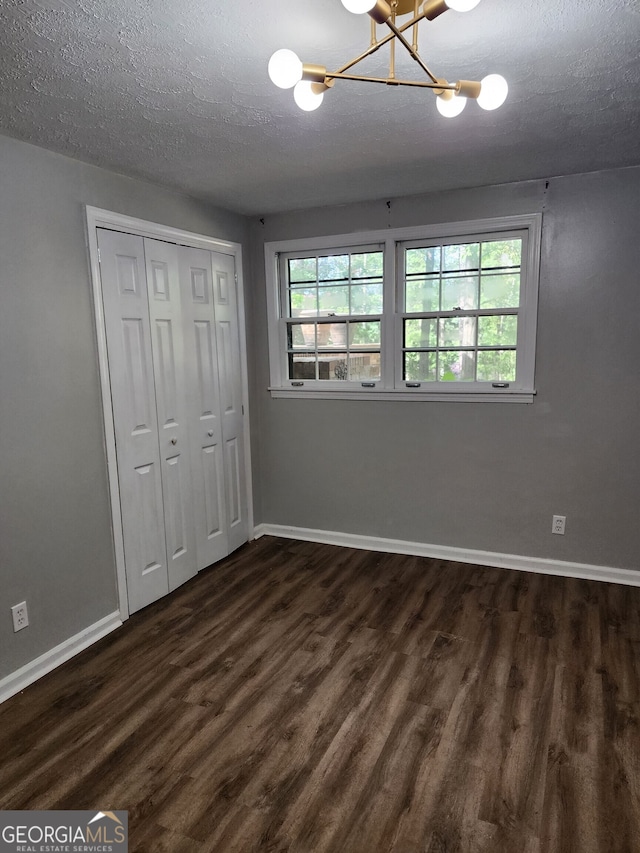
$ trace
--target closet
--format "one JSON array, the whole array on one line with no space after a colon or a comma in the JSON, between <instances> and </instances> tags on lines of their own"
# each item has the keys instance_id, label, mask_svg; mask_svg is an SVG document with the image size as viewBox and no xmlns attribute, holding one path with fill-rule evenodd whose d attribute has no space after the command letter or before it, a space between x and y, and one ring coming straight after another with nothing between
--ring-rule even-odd
<instances>
[{"instance_id":1,"label":"closet","mask_svg":"<svg viewBox=\"0 0 640 853\"><path fill-rule=\"evenodd\" d=\"M202 569L223 558L249 538L244 450L244 420L235 256L99 227L96 231L115 445L128 607L130 614L178 587Z\"/></svg>"}]
</instances>

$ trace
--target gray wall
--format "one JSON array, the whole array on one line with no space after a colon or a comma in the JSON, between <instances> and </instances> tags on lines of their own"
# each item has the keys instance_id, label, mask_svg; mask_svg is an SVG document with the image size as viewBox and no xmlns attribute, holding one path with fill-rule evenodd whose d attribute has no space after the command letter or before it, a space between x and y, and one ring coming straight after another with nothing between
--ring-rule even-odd
<instances>
[{"instance_id":1,"label":"gray wall","mask_svg":"<svg viewBox=\"0 0 640 853\"><path fill-rule=\"evenodd\" d=\"M172 192L101 170L0 136L0 437L2 449L0 460L0 678L9 673L117 609L114 554L112 544L91 287L85 238L85 204L233 241L246 243L246 220ZM15 635L12 630L10 606L27 599L31 626Z\"/></svg>"},{"instance_id":2,"label":"gray wall","mask_svg":"<svg viewBox=\"0 0 640 853\"><path fill-rule=\"evenodd\" d=\"M639 416L640 312L640 244L639 233L640 167L542 181L392 200L336 207L272 216L251 223L255 375L254 428L256 522L260 521L640 570L637 514L640 494L640 455L636 449ZM474 403L274 400L269 396L263 245L266 241L540 211L544 212L536 377L537 397L532 405ZM565 537L550 533L553 513L568 516Z\"/></svg>"}]
</instances>

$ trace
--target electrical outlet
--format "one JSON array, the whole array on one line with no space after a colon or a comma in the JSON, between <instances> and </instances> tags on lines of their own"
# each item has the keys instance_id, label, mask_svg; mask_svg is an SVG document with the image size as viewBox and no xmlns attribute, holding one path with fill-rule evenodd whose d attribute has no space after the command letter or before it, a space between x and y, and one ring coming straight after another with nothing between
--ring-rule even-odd
<instances>
[{"instance_id":1,"label":"electrical outlet","mask_svg":"<svg viewBox=\"0 0 640 853\"><path fill-rule=\"evenodd\" d=\"M554 515L552 522L552 533L554 534L565 535L565 530L566 516Z\"/></svg>"},{"instance_id":2,"label":"electrical outlet","mask_svg":"<svg viewBox=\"0 0 640 853\"><path fill-rule=\"evenodd\" d=\"M14 632L21 630L29 625L27 606L26 601L25 601L13 606L11 609L13 620L13 624Z\"/></svg>"}]
</instances>

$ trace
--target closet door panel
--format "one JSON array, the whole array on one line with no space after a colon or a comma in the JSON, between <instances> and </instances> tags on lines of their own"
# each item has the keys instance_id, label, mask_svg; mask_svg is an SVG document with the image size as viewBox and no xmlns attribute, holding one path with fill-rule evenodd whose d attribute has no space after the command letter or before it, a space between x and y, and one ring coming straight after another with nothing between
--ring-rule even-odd
<instances>
[{"instance_id":1,"label":"closet door panel","mask_svg":"<svg viewBox=\"0 0 640 853\"><path fill-rule=\"evenodd\" d=\"M204 529L207 540L220 536L224 538L223 520L225 516L224 495L223 489L224 479L223 461L221 457L221 447L217 445L203 447L201 460L203 481L205 490L204 501L205 524Z\"/></svg>"},{"instance_id":2,"label":"closet door panel","mask_svg":"<svg viewBox=\"0 0 640 853\"><path fill-rule=\"evenodd\" d=\"M169 590L164 525L162 486L148 303L142 238L97 228L112 404L113 408L129 609L132 613L166 594Z\"/></svg>"},{"instance_id":3,"label":"closet door panel","mask_svg":"<svg viewBox=\"0 0 640 853\"><path fill-rule=\"evenodd\" d=\"M159 529L162 519L158 511L158 495L161 491L161 482L160 467L156 464L147 464L135 468L135 506L137 510L137 518L131 526L132 537L135 541L139 557L136 562L137 572L146 583L151 573L160 573L155 576L161 578L160 587L164 596L168 590L165 556L161 533ZM130 521L134 521L132 514L127 512Z\"/></svg>"},{"instance_id":4,"label":"closet door panel","mask_svg":"<svg viewBox=\"0 0 640 853\"><path fill-rule=\"evenodd\" d=\"M177 246L162 241L144 239L147 289L150 318L157 416L159 436L169 588L173 590L197 573L196 537L193 522L193 499L189 455L189 438L185 384L186 380L181 298Z\"/></svg>"},{"instance_id":5,"label":"closet door panel","mask_svg":"<svg viewBox=\"0 0 640 853\"><path fill-rule=\"evenodd\" d=\"M193 480L194 512L198 568L203 569L229 554L225 493L220 391L211 263L211 252L185 247L178 247L186 358L189 367L187 382L187 399Z\"/></svg>"},{"instance_id":6,"label":"closet door panel","mask_svg":"<svg viewBox=\"0 0 640 853\"><path fill-rule=\"evenodd\" d=\"M187 519L187 515L184 498L185 486L189 479L189 472L184 463L184 453L167 459L163 487L167 551L169 561L177 561L193 549L192 536Z\"/></svg>"},{"instance_id":7,"label":"closet door panel","mask_svg":"<svg viewBox=\"0 0 640 853\"><path fill-rule=\"evenodd\" d=\"M228 475L227 480L228 514L230 527L235 528L241 521L242 516L240 502L240 480L239 473L240 469L237 439L233 438L225 442L226 456L226 463Z\"/></svg>"},{"instance_id":8,"label":"closet door panel","mask_svg":"<svg viewBox=\"0 0 640 853\"><path fill-rule=\"evenodd\" d=\"M249 539L247 504L244 450L244 417L242 401L242 384L241 357L235 272L235 260L233 256L212 252L214 306L215 310L217 354L220 373L222 432L225 449L225 498L229 513L229 550L233 551Z\"/></svg>"}]
</instances>

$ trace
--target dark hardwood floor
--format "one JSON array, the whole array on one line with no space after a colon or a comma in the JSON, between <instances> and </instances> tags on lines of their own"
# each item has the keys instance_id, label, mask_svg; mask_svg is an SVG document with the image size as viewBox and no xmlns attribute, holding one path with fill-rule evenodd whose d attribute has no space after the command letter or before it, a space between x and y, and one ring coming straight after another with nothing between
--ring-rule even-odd
<instances>
[{"instance_id":1,"label":"dark hardwood floor","mask_svg":"<svg viewBox=\"0 0 640 853\"><path fill-rule=\"evenodd\" d=\"M120 629L0 707L0 809L129 809L130 850L157 853L288 851L299 853L454 853L639 853L640 843L640 589L276 539L267 537L249 544L166 599L135 615Z\"/></svg>"}]
</instances>

